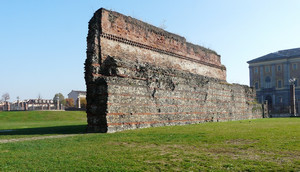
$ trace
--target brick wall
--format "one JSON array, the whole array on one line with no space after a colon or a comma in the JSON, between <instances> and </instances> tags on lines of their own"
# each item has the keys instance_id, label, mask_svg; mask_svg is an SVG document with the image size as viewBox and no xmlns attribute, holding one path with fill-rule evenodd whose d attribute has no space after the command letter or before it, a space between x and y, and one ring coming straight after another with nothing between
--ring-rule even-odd
<instances>
[{"instance_id":1,"label":"brick wall","mask_svg":"<svg viewBox=\"0 0 300 172\"><path fill-rule=\"evenodd\" d=\"M186 42L185 38L168 32L127 16L115 12L99 9L89 23L87 55L85 66L85 76L87 88L87 107L88 127L89 131L98 132L112 132L130 129L170 125L179 125L215 121L223 121L258 118L262 117L260 105L254 103L255 93L252 88L240 85L233 85L226 83L226 70L220 61L220 56L211 50Z\"/></svg>"}]
</instances>

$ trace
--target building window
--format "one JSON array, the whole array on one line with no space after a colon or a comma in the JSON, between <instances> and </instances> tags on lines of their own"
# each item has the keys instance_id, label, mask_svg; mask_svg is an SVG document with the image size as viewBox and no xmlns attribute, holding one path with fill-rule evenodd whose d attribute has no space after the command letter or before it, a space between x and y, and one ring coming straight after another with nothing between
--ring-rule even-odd
<instances>
[{"instance_id":1,"label":"building window","mask_svg":"<svg viewBox=\"0 0 300 172\"><path fill-rule=\"evenodd\" d=\"M270 66L265 66L265 72L268 73L270 72Z\"/></svg>"},{"instance_id":2,"label":"building window","mask_svg":"<svg viewBox=\"0 0 300 172\"><path fill-rule=\"evenodd\" d=\"M292 64L292 69L295 70L297 70L297 64L295 63Z\"/></svg>"},{"instance_id":3,"label":"building window","mask_svg":"<svg viewBox=\"0 0 300 172\"><path fill-rule=\"evenodd\" d=\"M280 80L277 81L277 86L278 88L282 88L282 81Z\"/></svg>"},{"instance_id":4,"label":"building window","mask_svg":"<svg viewBox=\"0 0 300 172\"><path fill-rule=\"evenodd\" d=\"M255 82L255 89L259 89L259 83L257 82Z\"/></svg>"},{"instance_id":5,"label":"building window","mask_svg":"<svg viewBox=\"0 0 300 172\"><path fill-rule=\"evenodd\" d=\"M277 72L280 72L281 70L281 65L277 65Z\"/></svg>"},{"instance_id":6,"label":"building window","mask_svg":"<svg viewBox=\"0 0 300 172\"><path fill-rule=\"evenodd\" d=\"M268 75L265 79L265 88L271 88L271 79Z\"/></svg>"},{"instance_id":7,"label":"building window","mask_svg":"<svg viewBox=\"0 0 300 172\"><path fill-rule=\"evenodd\" d=\"M257 74L258 72L258 67L254 67L254 73Z\"/></svg>"},{"instance_id":8,"label":"building window","mask_svg":"<svg viewBox=\"0 0 300 172\"><path fill-rule=\"evenodd\" d=\"M283 99L280 95L278 98L278 102L281 103L283 102Z\"/></svg>"},{"instance_id":9,"label":"building window","mask_svg":"<svg viewBox=\"0 0 300 172\"><path fill-rule=\"evenodd\" d=\"M295 87L299 86L298 85L298 79L296 77L295 81L294 85L295 83Z\"/></svg>"}]
</instances>

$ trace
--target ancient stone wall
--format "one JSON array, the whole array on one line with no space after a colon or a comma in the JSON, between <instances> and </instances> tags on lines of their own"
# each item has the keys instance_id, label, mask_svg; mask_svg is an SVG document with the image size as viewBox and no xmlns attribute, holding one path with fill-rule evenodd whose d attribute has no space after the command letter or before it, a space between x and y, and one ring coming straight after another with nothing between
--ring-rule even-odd
<instances>
[{"instance_id":1,"label":"ancient stone wall","mask_svg":"<svg viewBox=\"0 0 300 172\"><path fill-rule=\"evenodd\" d=\"M247 86L227 84L226 79L226 70L220 61L220 56L211 50L186 42L185 38L168 32L127 16L100 8L94 15L89 24L87 55L85 66L85 76L87 88L87 107L88 127L89 131L98 132L114 132L129 129L142 128L154 126L179 125L213 121L223 121L258 118L262 117L260 105L254 103L255 91Z\"/></svg>"}]
</instances>

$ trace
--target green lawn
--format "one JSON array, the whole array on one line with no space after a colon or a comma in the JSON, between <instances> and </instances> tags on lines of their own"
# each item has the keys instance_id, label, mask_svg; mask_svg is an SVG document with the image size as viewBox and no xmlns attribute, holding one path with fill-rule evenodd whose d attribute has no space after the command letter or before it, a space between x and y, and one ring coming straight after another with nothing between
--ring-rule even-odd
<instances>
[{"instance_id":1,"label":"green lawn","mask_svg":"<svg viewBox=\"0 0 300 172\"><path fill-rule=\"evenodd\" d=\"M75 171L153 171L240 171L300 171L300 118L278 118L274 119L246 120L233 122L207 123L194 125L163 127L127 131L110 134L87 134L63 138L48 139L0 144L0 171ZM45 135L74 134L84 132L86 121L84 112L37 112L37 117L31 112L14 112L8 113L0 112L0 119L1 129L11 129L19 131L0 133L0 139L27 137ZM49 132L46 128L52 128L53 132Z\"/></svg>"},{"instance_id":2,"label":"green lawn","mask_svg":"<svg viewBox=\"0 0 300 172\"><path fill-rule=\"evenodd\" d=\"M86 113L81 111L38 111L4 112L0 112L0 130L14 130L11 132L0 132L0 139L18 138L29 137L34 137L42 135L45 136L45 135L68 134L74 134L84 132L87 124L86 120Z\"/></svg>"}]
</instances>

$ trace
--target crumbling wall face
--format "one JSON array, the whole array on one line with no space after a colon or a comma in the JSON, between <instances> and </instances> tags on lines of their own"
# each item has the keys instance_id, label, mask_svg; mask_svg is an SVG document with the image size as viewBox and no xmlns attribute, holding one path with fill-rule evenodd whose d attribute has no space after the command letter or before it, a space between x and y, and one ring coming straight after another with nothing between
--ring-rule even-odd
<instances>
[{"instance_id":1,"label":"crumbling wall face","mask_svg":"<svg viewBox=\"0 0 300 172\"><path fill-rule=\"evenodd\" d=\"M104 10L103 9L96 12L95 15L101 16L101 21L95 24L100 27L98 38L100 39L101 51L100 64L109 56L114 56L140 62L145 62L159 66L172 68L219 79L226 80L226 68L221 63L220 56L215 52L206 48L186 42L185 38L153 26L138 20L123 15L115 12Z\"/></svg>"},{"instance_id":2,"label":"crumbling wall face","mask_svg":"<svg viewBox=\"0 0 300 172\"><path fill-rule=\"evenodd\" d=\"M240 85L232 85L219 80L176 70L163 68L152 66L147 63L137 63L117 58L109 57L103 64L103 74L95 78L95 82L104 83L98 85L94 90L99 96L94 98L107 99L106 107L102 106L98 110L97 114L104 118L98 122L105 121L108 126L102 130L106 132L113 132L131 129L172 125L180 125L207 122L229 121L234 120L261 118L262 116L260 105L255 104L253 97L256 95L252 88ZM126 77L122 76L121 73L127 73ZM106 108L106 112L99 112ZM93 125L98 126L96 121Z\"/></svg>"},{"instance_id":3,"label":"crumbling wall face","mask_svg":"<svg viewBox=\"0 0 300 172\"><path fill-rule=\"evenodd\" d=\"M226 84L226 69L220 62L220 56L214 52L186 42L184 38L167 32L142 22L117 13L101 9L95 13L89 24L87 56L85 64L85 76L87 88L87 106L88 130L94 132L112 132L138 128L172 125L180 125L214 121L222 121L261 118L262 116L260 105L254 103L254 90L246 86Z\"/></svg>"}]
</instances>

